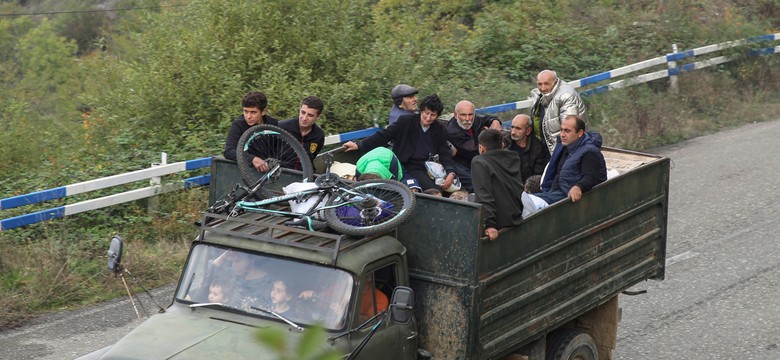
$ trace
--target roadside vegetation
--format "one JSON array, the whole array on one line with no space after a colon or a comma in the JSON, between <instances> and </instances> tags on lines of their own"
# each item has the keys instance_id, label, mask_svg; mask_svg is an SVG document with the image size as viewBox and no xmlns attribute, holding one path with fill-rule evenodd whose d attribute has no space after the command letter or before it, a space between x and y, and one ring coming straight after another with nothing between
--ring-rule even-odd
<instances>
[{"instance_id":1,"label":"roadside vegetation","mask_svg":"<svg viewBox=\"0 0 780 360\"><path fill-rule=\"evenodd\" d=\"M564 80L573 80L671 52L672 43L683 49L777 32L780 27L780 3L774 0L657 1L572 0L540 1L331 0L327 1L279 0L257 1L227 0L48 0L0 1L0 198L146 168L164 151L173 162L220 154L230 122L240 113L240 97L249 90L260 89L269 96L269 113L280 119L295 117L302 97L317 94L327 104L319 124L330 134L385 124L390 105L389 90L400 81L417 87L422 95L438 93L451 108L459 99L472 99L479 107L526 99L540 69L553 68ZM107 275L105 253L111 235L121 234L126 240L125 264L146 287L169 283L176 278L196 229L193 225L207 201L207 189L195 189L161 196L154 207L146 200L77 215L68 218L0 232L0 329L16 326L33 314L87 304L124 294L121 282ZM606 145L644 150L750 122L776 119L780 113L780 56L755 57L680 75L676 92L667 79L587 97L592 127L603 132ZM44 204L0 211L0 219L66 204L146 185L132 184ZM761 42L734 49L731 53L778 45L774 42ZM94 13L91 9L135 9Z\"/></svg>"}]
</instances>

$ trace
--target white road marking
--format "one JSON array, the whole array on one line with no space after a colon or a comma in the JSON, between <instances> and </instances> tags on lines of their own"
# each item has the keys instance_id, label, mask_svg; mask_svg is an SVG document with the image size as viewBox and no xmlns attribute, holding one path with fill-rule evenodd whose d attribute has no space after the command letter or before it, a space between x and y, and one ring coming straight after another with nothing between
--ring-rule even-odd
<instances>
[{"instance_id":1,"label":"white road marking","mask_svg":"<svg viewBox=\"0 0 780 360\"><path fill-rule=\"evenodd\" d=\"M689 259L698 255L698 253L690 251L685 252L666 259L666 267L668 267L671 265L681 261Z\"/></svg>"}]
</instances>

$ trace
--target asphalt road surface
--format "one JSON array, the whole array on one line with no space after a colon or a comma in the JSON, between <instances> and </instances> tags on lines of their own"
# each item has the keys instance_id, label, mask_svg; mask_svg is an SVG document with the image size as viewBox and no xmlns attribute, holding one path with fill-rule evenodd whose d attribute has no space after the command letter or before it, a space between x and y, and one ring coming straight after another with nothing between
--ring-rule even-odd
<instances>
[{"instance_id":1,"label":"asphalt road surface","mask_svg":"<svg viewBox=\"0 0 780 360\"><path fill-rule=\"evenodd\" d=\"M780 240L776 234L780 233L780 161L772 159L774 154L780 154L780 121L743 126L654 151L672 158L666 280L659 282L651 281L637 285L631 290L648 290L647 294L636 296L621 296L622 319L614 359L780 359ZM42 316L28 326L0 333L0 359L64 359L75 358L113 343L139 323L127 298L81 310ZM157 301L166 307L172 296L172 287L155 290ZM154 313L155 305L146 302L146 309Z\"/></svg>"},{"instance_id":2,"label":"asphalt road surface","mask_svg":"<svg viewBox=\"0 0 780 360\"><path fill-rule=\"evenodd\" d=\"M137 318L134 308L128 297L123 297L87 308L46 315L37 318L29 325L0 333L0 359L17 360L33 359L42 360L53 360L74 359L112 344L129 332L141 322ZM167 307L172 301L174 286L170 285L150 291L154 300L163 307ZM150 314L154 314L159 308L142 292L137 295L142 304L135 305L144 320L144 308Z\"/></svg>"},{"instance_id":3,"label":"asphalt road surface","mask_svg":"<svg viewBox=\"0 0 780 360\"><path fill-rule=\"evenodd\" d=\"M622 321L619 327L615 359L780 359L780 209L780 161L772 158L780 152L780 121L748 125L689 141L657 151L673 159L670 192L666 279L659 282L651 281L637 285L632 290L647 289L648 294L636 296L621 296Z\"/></svg>"}]
</instances>

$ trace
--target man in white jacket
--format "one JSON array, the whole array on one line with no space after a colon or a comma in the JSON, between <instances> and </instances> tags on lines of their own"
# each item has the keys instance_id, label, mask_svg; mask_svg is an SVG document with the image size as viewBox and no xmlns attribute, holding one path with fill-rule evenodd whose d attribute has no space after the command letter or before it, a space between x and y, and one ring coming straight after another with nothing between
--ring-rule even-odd
<instances>
[{"instance_id":1,"label":"man in white jacket","mask_svg":"<svg viewBox=\"0 0 780 360\"><path fill-rule=\"evenodd\" d=\"M551 70L543 70L537 76L537 88L531 90L530 98L535 100L531 115L534 125L534 133L549 149L551 154L554 150L556 139L561 129L561 122L566 116L577 115L587 123L587 111L585 105L574 88L558 78L556 73Z\"/></svg>"}]
</instances>

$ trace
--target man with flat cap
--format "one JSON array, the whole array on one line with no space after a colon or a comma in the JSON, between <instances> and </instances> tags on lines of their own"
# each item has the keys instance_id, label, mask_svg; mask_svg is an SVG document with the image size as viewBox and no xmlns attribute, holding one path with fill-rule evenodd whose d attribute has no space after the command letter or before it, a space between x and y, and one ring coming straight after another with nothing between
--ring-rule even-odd
<instances>
[{"instance_id":1,"label":"man with flat cap","mask_svg":"<svg viewBox=\"0 0 780 360\"><path fill-rule=\"evenodd\" d=\"M397 121L398 117L405 115L412 115L418 113L417 104L417 96L418 90L411 86L404 84L399 84L394 87L391 92L391 97L394 104L390 112L388 125L391 125Z\"/></svg>"}]
</instances>

